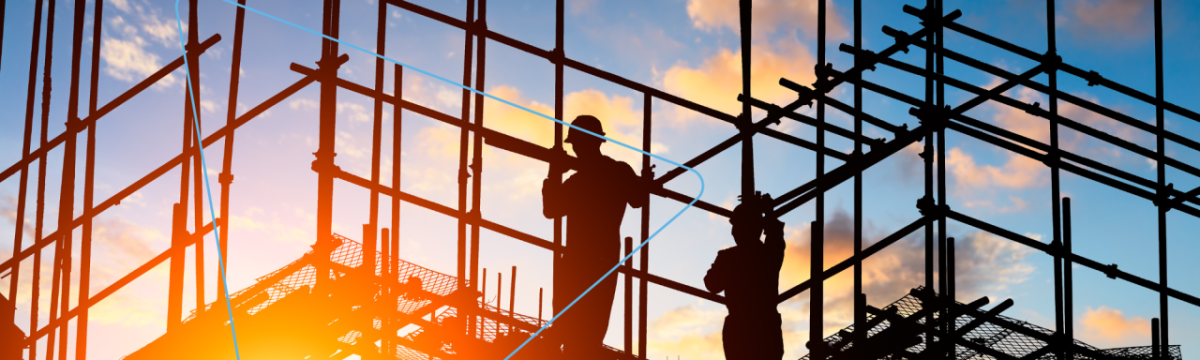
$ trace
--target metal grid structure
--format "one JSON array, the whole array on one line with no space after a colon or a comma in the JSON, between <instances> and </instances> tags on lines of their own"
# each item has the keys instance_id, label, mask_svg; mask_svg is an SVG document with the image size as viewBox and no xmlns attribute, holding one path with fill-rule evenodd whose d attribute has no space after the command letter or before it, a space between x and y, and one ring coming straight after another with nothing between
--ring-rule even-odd
<instances>
[{"instance_id":1,"label":"metal grid structure","mask_svg":"<svg viewBox=\"0 0 1200 360\"><path fill-rule=\"evenodd\" d=\"M1054 0L1047 1L1048 51L1040 54L954 22L962 13L943 11L938 0L927 0L924 9L905 6L903 11L920 19L924 27L912 35L884 27L897 43L875 53L862 47L861 1L854 1L854 45L841 45L841 50L855 55L855 66L842 72L824 64L815 69L819 79L811 88L781 78L780 84L797 91L800 99L782 107L755 99L750 92L750 51L742 51L742 115L727 114L571 59L564 48L564 1L557 0L556 47L547 51L487 29L487 0L468 0L465 21L401 0L381 0L377 50L384 54L384 17L394 7L460 29L465 33L463 84L483 89L487 40L549 60L555 65L555 118L563 119L563 70L568 67L644 94L643 150L650 151L651 102L656 99L735 125L739 133L685 163L692 168L741 143L741 193L754 193L753 136L762 134L815 152L816 178L776 199L776 213L785 213L811 201L817 207L812 252L823 253L824 192L852 178L854 186L854 256L826 269L822 256L812 256L815 277L781 293L780 303L809 290L813 299L823 299L824 280L853 267L855 294L862 293L861 261L923 227L925 235L925 285L954 300L953 242L946 238L946 221L952 219L1042 251L1054 257L1055 276L1056 333L1072 339L1072 264L1079 264L1160 293L1161 333L1154 341L1168 343L1169 297L1200 307L1200 299L1167 286L1166 213L1172 209L1200 217L1200 188L1184 192L1167 185L1165 167L1200 176L1200 169L1164 154L1165 141L1200 150L1199 141L1163 128L1164 110L1200 122L1200 114L1163 100L1161 0L1155 0L1156 94L1143 93L1066 63L1055 55ZM378 262L376 255L399 260L398 241L378 223L379 195L391 198L391 229L399 229L399 203L405 201L458 219L456 287L478 284L480 231L484 228L557 254L562 251L562 220L554 220L554 238L545 240L487 220L481 210L482 149L486 144L546 162L573 167L574 160L562 151L563 127L555 123L555 147L547 149L485 127L482 97L462 91L462 114L446 114L383 92L385 61L377 59L375 83L370 87L337 77L337 69L348 60L335 42L323 40L317 69L291 64L304 77L238 117L230 105L225 125L203 139L193 132L191 107L184 105L181 153L146 176L97 204L94 198L95 132L99 120L184 64L179 57L102 107L96 102L100 42L93 42L89 83L82 82L80 65L86 2L74 2L70 84L67 114L80 114L79 87L91 86L86 117L69 116L65 132L49 139L47 132L55 3L48 1L39 144L31 150L44 0L36 0L21 160L0 172L0 182L19 174L17 224L33 217L36 230L34 244L22 244L24 227L16 226L13 257L0 264L0 272L10 272L10 297L15 297L22 262L32 261L34 284L40 283L42 253L53 247L50 320L40 327L38 300L44 290L34 286L28 347L46 338L45 348L29 347L28 358L64 356L71 342L79 360L87 353L87 310L161 263L170 263L168 334L183 323L184 249L194 246L197 264L204 264L204 237L229 216L235 130L314 82L320 87L319 143L312 169L317 172L317 248L328 248L338 243L331 230L333 185L338 179L371 190L370 223L364 226L362 262ZM952 210L947 206L945 157L945 134L948 129L1044 162L1052 173L1053 237L1049 245ZM1158 208L1158 280L1148 280L1071 252L1069 198L1060 203L1059 172L1067 171L1153 202ZM176 167L181 168L180 197L174 209L172 247L92 296L89 286L93 218ZM385 104L395 107L395 139L400 139L402 109L461 128L457 206L443 205L379 184L382 111ZM923 217L864 249L862 241L862 172L916 141L924 146L925 197L918 202ZM375 107L371 179L341 171L335 164L336 92L340 88L373 98ZM651 283L722 304L724 298L650 273L648 245L637 262L620 268L627 280L639 279L638 299L625 298L624 351L646 356L647 286ZM1142 178L1059 148L1058 129L1062 125L1160 163L1156 179ZM1157 121L1154 126L1058 90L1057 76L1064 72L1157 107ZM990 99L1047 119L1052 130L1049 145L965 116L965 111ZM942 33L947 29L1040 63L1022 74L1013 74L942 47ZM1155 150L1138 146L1058 114L1061 99L1153 135L1158 142ZM206 222L202 208L199 150L224 139L224 156L219 176L221 207L216 218ZM47 154L61 145L64 149L58 231L42 234ZM862 112L863 89L909 104L921 124L911 130ZM882 63L925 78L923 100L862 79L861 73ZM186 55L193 86L200 86L200 55L223 38L218 34L201 41L195 0L190 0ZM1000 77L1007 82L987 91L942 74L946 58ZM641 174L655 196L686 203L693 199L662 186L685 171L679 167L656 177L644 155ZM230 104L237 101L245 10L238 8L233 39ZM82 215L73 219L78 138L86 133ZM768 127L784 117L816 127L816 142L809 142ZM1022 103L1002 94L1018 84L1049 95L1048 109ZM324 0L322 33L338 38L341 0ZM889 59L889 55L913 46L927 49L924 68ZM826 0L819 0L817 63L826 64L825 22ZM979 95L953 109L944 102L945 84ZM827 106L854 116L853 131L825 123ZM745 50L750 44L750 0L741 0L741 46ZM822 340L822 301L811 302L812 343ZM830 134L853 140L854 150L847 154L825 146L825 137ZM846 104L825 95L844 82L853 87L854 104ZM330 263L316 263L309 268L317 286L329 280ZM100 36L104 1L94 1L93 37ZM204 270L196 267L197 308L204 309ZM891 139L868 139L862 132L864 122L889 133ZM698 200L695 207L720 216L730 217L732 211ZM855 302L855 325L868 322L865 298ZM74 270L79 271L77 306L69 308ZM641 212L641 240L649 236L649 206ZM398 184L401 166L396 143L391 183ZM195 207L195 232L186 231L188 202ZM29 172L36 161L39 170L35 189L29 190ZM816 118L794 112L802 106L815 104ZM228 228L220 225L221 251L227 253ZM36 193L36 213L24 213L31 192ZM76 319L78 337L68 340L67 323ZM752 107L768 110L766 118L755 120L750 116ZM79 269L73 269L69 255L79 246ZM826 172L825 157L845 162ZM1050 77L1047 85L1030 80L1043 73ZM1045 349L1073 351L1052 341ZM73 239L71 230L82 227L82 238ZM398 66L394 83L399 90L402 72Z\"/></svg>"},{"instance_id":2,"label":"metal grid structure","mask_svg":"<svg viewBox=\"0 0 1200 360\"><path fill-rule=\"evenodd\" d=\"M960 310L978 306L956 302L954 306L959 311L941 312L924 310L930 308L937 297L919 286L909 294L880 309L869 307L866 324L871 326L867 331L870 340L864 346L878 346L872 341L894 327L901 332L907 330L907 326L924 327L934 326L939 320L953 322L953 328L960 333L952 339L955 349L954 358L959 360L1024 359L1056 359L1057 354L1047 351L1057 335L1055 331L1024 321L999 314L1013 305L1012 299L1003 302L987 312ZM1161 357L1154 354L1152 346L1100 349L1078 340L1073 340L1074 359L1088 360L1103 359L1182 359L1179 345L1164 347L1168 353ZM854 329L853 325L823 339L826 346L844 354L855 354L851 340ZM912 354L920 354L926 349L927 343L918 342L909 347L898 347L897 350ZM955 314L951 319L941 320L940 314ZM936 334L933 341L938 342L944 338ZM811 356L805 355L801 360L810 360ZM978 300L981 306L986 299ZM930 313L932 317L923 317Z\"/></svg>"}]
</instances>

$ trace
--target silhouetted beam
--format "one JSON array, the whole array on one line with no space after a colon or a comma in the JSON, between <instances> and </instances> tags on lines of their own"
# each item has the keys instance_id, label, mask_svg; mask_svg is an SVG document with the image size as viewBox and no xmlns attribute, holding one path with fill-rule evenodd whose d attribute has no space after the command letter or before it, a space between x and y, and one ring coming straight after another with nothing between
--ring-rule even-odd
<instances>
[{"instance_id":1,"label":"silhouetted beam","mask_svg":"<svg viewBox=\"0 0 1200 360\"><path fill-rule=\"evenodd\" d=\"M1021 80L1020 84L1043 93L1050 94L1075 105L1108 117L1152 134L1161 135L1168 139L1200 151L1200 143L1169 131L1161 131L1153 125L1095 103L1059 90L1052 89L1047 86L1032 80ZM1015 75L998 67L947 49L938 50L945 56L964 64L992 74L1006 80L1013 78ZM917 43L913 45L924 47L923 44ZM900 32L892 29L891 32ZM885 34L890 31L885 30Z\"/></svg>"},{"instance_id":2,"label":"silhouetted beam","mask_svg":"<svg viewBox=\"0 0 1200 360\"><path fill-rule=\"evenodd\" d=\"M213 223L210 222L197 232L190 235L186 242L163 252L124 276L95 295L80 303L70 311L51 321L44 327L33 333L26 338L26 346L34 344L42 337L53 331L57 327L64 325L74 318L99 302L122 288L173 256L181 255L187 247L199 241L203 241L204 236L213 230ZM217 223L223 222L218 218Z\"/></svg>"},{"instance_id":3,"label":"silhouetted beam","mask_svg":"<svg viewBox=\"0 0 1200 360\"><path fill-rule=\"evenodd\" d=\"M593 67L568 58L560 52L544 50L495 32L489 30L484 26L465 22L454 18L403 0L383 0L390 4L443 23L465 30L470 30L472 34L485 37L509 46L546 59L553 63L560 62L565 66L597 77L685 108L732 124L737 125L738 121L736 116L730 115L622 77ZM815 150L816 145L787 134L768 128L764 124L751 130L751 134L758 132L785 142ZM833 151L830 156L844 160L838 156L843 154ZM715 151L719 153L725 149ZM740 135L736 141L741 140Z\"/></svg>"},{"instance_id":4,"label":"silhouetted beam","mask_svg":"<svg viewBox=\"0 0 1200 360\"><path fill-rule=\"evenodd\" d=\"M60 134L48 142L46 146L41 147L27 155L0 174L0 183L5 180L34 161L43 156L49 151L66 141L68 137L76 136L80 132L130 99L183 65L183 58L179 57L111 101L87 117L74 123ZM200 44L199 52L202 53L221 40L220 34L216 34Z\"/></svg>"},{"instance_id":5,"label":"silhouetted beam","mask_svg":"<svg viewBox=\"0 0 1200 360\"><path fill-rule=\"evenodd\" d=\"M890 59L883 59L883 64L920 76L929 77L979 96L985 96L989 99L1046 119L1053 119L1075 130L1115 145L1140 155L1157 160L1193 175L1200 176L1200 169L1170 157L1160 157L1155 151L1144 148L1133 143L1062 116L1051 113L1031 104L1027 104L1015 99L999 94L989 94L988 91L951 77L933 72L898 61ZM1182 140L1195 143L1181 136L1165 131L1161 132L1149 125L1141 121L1130 118L1128 124L1140 124L1149 128L1153 134L1166 136L1172 140L1178 142ZM1125 116L1090 102L1079 100L1098 108L1103 109L1117 117ZM843 47L844 51L857 55L861 50ZM1017 81L1023 84L1032 82L1027 79L1016 79L1011 81ZM1200 144L1195 148L1200 150ZM1125 123L1125 119L1118 119ZM1008 74L1013 77L1017 75Z\"/></svg>"},{"instance_id":6,"label":"silhouetted beam","mask_svg":"<svg viewBox=\"0 0 1200 360\"><path fill-rule=\"evenodd\" d=\"M479 24L469 23L403 0L384 0L389 4L454 27L465 30L469 30L474 35L485 37L497 42L548 60L552 63L560 62L565 66L603 79L668 102L732 124L737 124L736 117L708 107L689 101L665 92L579 62L566 57L561 52L544 50L501 34L494 32Z\"/></svg>"},{"instance_id":7,"label":"silhouetted beam","mask_svg":"<svg viewBox=\"0 0 1200 360\"><path fill-rule=\"evenodd\" d=\"M555 151L503 133L474 124L440 112L352 82L339 78L336 81L337 86L369 97L377 98L418 114L452 125L468 129L482 134L487 144L512 152L549 163L557 163L572 169L578 169L577 159L559 151ZM679 201L686 204L691 202L693 198L662 188L651 186L649 191L658 196ZM732 212L721 207L700 200L695 202L695 207L709 211L726 217L731 216ZM310 77L317 75L317 70L312 69L293 63L290 69Z\"/></svg>"},{"instance_id":8,"label":"silhouetted beam","mask_svg":"<svg viewBox=\"0 0 1200 360\"><path fill-rule=\"evenodd\" d=\"M953 122L946 123L947 127L978 139L1042 162L1053 161L1050 156L997 138L997 136L1047 153L1052 151L1051 147L1042 143L962 114L956 114L951 117L961 123L983 130L978 130ZM1158 184L1154 182L1123 171L1089 158L1072 153L1059 150L1058 155L1062 158L1076 162L1082 165L1158 191ZM1155 202L1158 197L1153 193L1101 175L1076 165L1059 161L1060 168L1112 187ZM863 80L850 80L861 85L863 88L900 101L915 105L922 105L923 101L871 82ZM1171 188L1164 188L1165 192L1181 194L1168 204L1168 208L1177 208L1186 213L1200 217L1200 210L1183 204L1184 199L1192 199L1200 192L1200 188L1184 193Z\"/></svg>"},{"instance_id":9,"label":"silhouetted beam","mask_svg":"<svg viewBox=\"0 0 1200 360\"><path fill-rule=\"evenodd\" d=\"M938 125L924 124L908 133L900 134L892 141L881 147L880 151L873 151L856 161L852 161L839 167L819 178L786 193L775 201L776 214L784 214L807 202L807 201L847 180L902 149L908 145L919 140L928 132L935 130ZM964 113L987 100L981 96L967 101L952 110L932 109L926 106L910 109L910 114L919 115L924 112L930 116L939 117ZM821 71L834 75L837 83L854 79L848 79L853 71L861 72L863 67L855 67L844 73L828 68ZM904 44L903 39L897 38L897 44L877 55L866 56L872 67L877 58L884 58L894 52L893 48ZM1008 81L990 90L989 93L1000 94L1016 85L1015 81ZM1031 78L1043 72L1045 65L1038 65L1022 74L1019 78ZM921 34L925 29L914 34ZM805 98L804 91L800 95Z\"/></svg>"},{"instance_id":10,"label":"silhouetted beam","mask_svg":"<svg viewBox=\"0 0 1200 360\"><path fill-rule=\"evenodd\" d=\"M1161 106L1165 109L1196 121L1200 121L1200 114L1166 101L1159 101L1154 97L1107 79L1094 71L1085 71L1066 63L1059 63L1055 66L1060 70L1088 81L1090 85L1101 85L1152 105ZM1039 62L1045 62L1045 54L1037 53L955 22L951 19L942 23L944 27L1000 48ZM905 5L905 12L921 18L920 10Z\"/></svg>"},{"instance_id":11,"label":"silhouetted beam","mask_svg":"<svg viewBox=\"0 0 1200 360\"><path fill-rule=\"evenodd\" d=\"M135 192L180 164L184 158L194 155L190 153L181 153L142 178L115 194L105 201L85 212L71 223L71 229L82 225L86 220L94 217L111 207L119 204L121 200ZM309 76L301 79L295 83L244 114L233 124L229 124L206 137L202 143L204 147L209 146L222 138L232 130L243 125L257 116L303 88L314 81L313 77ZM5 271L42 248L57 241L63 235L60 228L0 265L0 272ZM343 59L347 59L344 55Z\"/></svg>"},{"instance_id":12,"label":"silhouetted beam","mask_svg":"<svg viewBox=\"0 0 1200 360\"><path fill-rule=\"evenodd\" d=\"M771 112L781 112L783 116L820 129L825 130L849 140L858 140L872 147L881 145L885 143L882 139L874 139L861 135L857 135L852 131L827 123L823 123L811 117L795 112L783 112L780 106L755 98L748 99L752 106ZM780 83L785 81L790 84L795 84L783 78ZM846 105L845 104L838 102L842 105Z\"/></svg>"},{"instance_id":13,"label":"silhouetted beam","mask_svg":"<svg viewBox=\"0 0 1200 360\"><path fill-rule=\"evenodd\" d=\"M1052 343L1056 340L1053 335L1043 333L1022 325L1011 322L1002 317L995 317L987 321L995 325L1046 343ZM1075 353L1094 359L1111 359L1111 356L1078 345L1072 344L1073 350ZM986 316L984 313L975 309L966 309L966 314L975 317L981 317ZM967 340L959 338L963 341Z\"/></svg>"},{"instance_id":14,"label":"silhouetted beam","mask_svg":"<svg viewBox=\"0 0 1200 360\"><path fill-rule=\"evenodd\" d=\"M1006 300L989 310L981 316L975 318L965 326L957 328L956 331L955 337L960 338L964 337L968 333L984 323L994 318L1004 311L1011 307L1015 303L1011 298Z\"/></svg>"},{"instance_id":15,"label":"silhouetted beam","mask_svg":"<svg viewBox=\"0 0 1200 360\"><path fill-rule=\"evenodd\" d=\"M739 143L747 136L753 134L753 132L740 132L682 164L688 167L694 168L715 156ZM687 172L687 170L681 167L676 167L653 181L660 187L667 182ZM812 150L820 149L816 144L800 139L795 139L799 142L793 144ZM771 119L766 119L756 122L752 127L757 131L764 129L771 123ZM836 157L844 161L847 160L847 155L825 148L825 154Z\"/></svg>"},{"instance_id":16,"label":"silhouetted beam","mask_svg":"<svg viewBox=\"0 0 1200 360\"><path fill-rule=\"evenodd\" d=\"M870 152L844 164L827 173L819 179L813 180L786 193L775 201L775 213L781 215L791 211L815 197L819 193L829 190L847 180L900 151L910 144L921 140L929 133L935 130L936 125L924 124L909 132L898 134L894 140Z\"/></svg>"},{"instance_id":17,"label":"silhouetted beam","mask_svg":"<svg viewBox=\"0 0 1200 360\"><path fill-rule=\"evenodd\" d=\"M862 261L894 243L916 230L937 219L929 216L924 216L894 233L875 243L865 249L857 256L853 256L824 271L824 272L799 284L780 294L777 302L781 303L801 293L811 287L814 281L824 281L853 266L861 264Z\"/></svg>"},{"instance_id":18,"label":"silhouetted beam","mask_svg":"<svg viewBox=\"0 0 1200 360\"><path fill-rule=\"evenodd\" d=\"M1119 278L1154 291L1162 293L1196 306L1200 306L1200 299L1182 292L1136 276L1123 271L1118 270L1116 264L1110 265L1104 265L1085 257L1072 253L1065 253L1061 249L1021 235L952 210L944 209L945 216L982 230L1004 237L1019 243L1044 252L1055 257L1069 258L1071 261L1103 273L1110 278Z\"/></svg>"},{"instance_id":19,"label":"silhouetted beam","mask_svg":"<svg viewBox=\"0 0 1200 360\"><path fill-rule=\"evenodd\" d=\"M451 217L464 219L469 223L530 244L550 250L563 250L552 242L507 227L478 217L472 213L464 214L450 207L377 183L373 183L369 180L341 170L337 167L328 171L333 171L335 177L367 189L376 191ZM723 297L661 277L636 270L630 270L620 266L617 271L648 280L661 286L713 301L724 305ZM313 169L318 172L323 169Z\"/></svg>"}]
</instances>

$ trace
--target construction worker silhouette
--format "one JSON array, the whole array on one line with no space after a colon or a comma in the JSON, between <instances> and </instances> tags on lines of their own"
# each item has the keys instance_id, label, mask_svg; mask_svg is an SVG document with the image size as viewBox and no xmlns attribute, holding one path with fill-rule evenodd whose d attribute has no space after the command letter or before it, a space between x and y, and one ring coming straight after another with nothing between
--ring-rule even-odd
<instances>
[{"instance_id":1,"label":"construction worker silhouette","mask_svg":"<svg viewBox=\"0 0 1200 360\"><path fill-rule=\"evenodd\" d=\"M704 279L706 288L713 293L724 292L729 315L726 317L722 333L725 355L728 360L759 359L781 359L784 353L781 326L781 318L776 308L778 293L778 280L786 246L783 237L784 224L774 217L770 209L771 199L769 194L764 196L759 193L747 199L742 198L742 203L736 207L730 221L732 225L731 233L737 246L720 251ZM760 240L765 231L765 243Z\"/></svg>"},{"instance_id":2,"label":"construction worker silhouette","mask_svg":"<svg viewBox=\"0 0 1200 360\"><path fill-rule=\"evenodd\" d=\"M543 213L546 218L566 217L566 243L562 256L554 270L552 307L555 314L559 313L589 287L620 261L621 252L620 227L627 204L638 209L649 201L646 188L631 166L603 155L599 148L606 140L572 128L564 142L570 143L579 161L577 171L560 185L548 177L543 183ZM563 351L573 359L587 358L600 354L603 339L606 334L615 292L617 276L609 276L552 324L552 341L563 344ZM600 135L604 135L600 120L591 115L580 115L571 124ZM552 163L549 171L551 175L565 173L566 167Z\"/></svg>"}]
</instances>

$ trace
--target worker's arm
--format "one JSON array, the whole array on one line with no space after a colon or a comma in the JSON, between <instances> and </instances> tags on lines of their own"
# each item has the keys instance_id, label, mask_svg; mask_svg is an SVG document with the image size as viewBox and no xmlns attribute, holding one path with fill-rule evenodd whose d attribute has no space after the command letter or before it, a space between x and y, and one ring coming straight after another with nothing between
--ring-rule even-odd
<instances>
[{"instance_id":1,"label":"worker's arm","mask_svg":"<svg viewBox=\"0 0 1200 360\"><path fill-rule=\"evenodd\" d=\"M626 179L625 186L627 197L627 201L630 206L634 208L640 208L648 203L649 197L648 188L646 183L641 177L636 174L630 165L621 162L621 171Z\"/></svg>"},{"instance_id":2,"label":"worker's arm","mask_svg":"<svg viewBox=\"0 0 1200 360\"><path fill-rule=\"evenodd\" d=\"M765 230L765 245L769 253L773 258L777 257L779 259L772 259L781 261L784 255L784 251L786 247L786 243L784 237L784 223L776 219L768 218L764 220L766 223Z\"/></svg>"},{"instance_id":3,"label":"worker's arm","mask_svg":"<svg viewBox=\"0 0 1200 360\"><path fill-rule=\"evenodd\" d=\"M717 259L716 259L704 278L706 289L715 294L719 293L725 290L726 285L723 274L726 270L721 266L723 262L722 259L722 253L718 253Z\"/></svg>"},{"instance_id":4,"label":"worker's arm","mask_svg":"<svg viewBox=\"0 0 1200 360\"><path fill-rule=\"evenodd\" d=\"M543 215L548 219L560 217L565 215L565 210L563 205L565 202L564 196L567 196L562 189L563 185L548 178L543 181L542 193L543 197Z\"/></svg>"}]
</instances>

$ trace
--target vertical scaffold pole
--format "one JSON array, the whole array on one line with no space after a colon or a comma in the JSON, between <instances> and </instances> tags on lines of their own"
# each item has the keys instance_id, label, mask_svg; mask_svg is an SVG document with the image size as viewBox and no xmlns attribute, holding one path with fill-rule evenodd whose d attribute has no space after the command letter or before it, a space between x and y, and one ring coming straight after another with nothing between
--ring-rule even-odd
<instances>
[{"instance_id":1,"label":"vertical scaffold pole","mask_svg":"<svg viewBox=\"0 0 1200 360\"><path fill-rule=\"evenodd\" d=\"M193 167L194 227L194 231L198 234L204 226L203 194L204 190L203 167L201 152L203 148L201 141L202 136L202 117L200 111L193 111L194 124L189 122L188 127L195 127L195 132L192 138ZM193 101L198 107L201 103L199 55L198 22L197 0L189 0L189 16L188 39L186 53L191 81L191 85L194 90L187 100L186 104L191 110ZM204 241L196 241L194 250L196 311L197 314L203 311L205 306L204 285Z\"/></svg>"},{"instance_id":2,"label":"vertical scaffold pole","mask_svg":"<svg viewBox=\"0 0 1200 360\"><path fill-rule=\"evenodd\" d=\"M100 42L94 39L101 39L102 27L103 0L94 2L91 65L89 75L89 114L96 114L98 98L99 56ZM92 217L88 217L83 225L80 258L79 292L77 303L82 304L90 295L91 252L93 224ZM88 128L85 167L84 213L90 213L93 207L94 199L94 190L96 125L94 121ZM78 316L76 332L75 358L79 360L86 359L89 307L84 307L83 312Z\"/></svg>"},{"instance_id":3,"label":"vertical scaffold pole","mask_svg":"<svg viewBox=\"0 0 1200 360\"><path fill-rule=\"evenodd\" d=\"M481 132L475 132L472 142L472 158L470 167L472 179L471 200L471 212L465 215L475 220L482 219L481 208L482 169L483 165L482 151L484 144ZM486 56L486 37L479 35L476 39L477 56L476 67L476 89L485 90ZM476 275L479 264L480 228L477 222L471 222L470 257L471 274ZM474 106L474 124L480 128L484 128L484 96L475 93ZM487 0L478 0L478 21L475 28L480 31L487 31Z\"/></svg>"},{"instance_id":4,"label":"vertical scaffold pole","mask_svg":"<svg viewBox=\"0 0 1200 360\"><path fill-rule=\"evenodd\" d=\"M862 277L863 273L863 261L858 261L854 267L854 287L853 291L855 300L853 311L855 328L853 344L860 344L866 340L866 331L862 330L866 323L865 304L863 293ZM862 248L862 189L863 183L861 173L857 173L854 178L853 190L854 224L854 240L853 248L855 258L861 256ZM854 129L855 133L854 150L855 162L862 154L862 119L860 115L862 111L862 89L859 81L855 81L853 89L854 95ZM862 49L862 0L854 0L853 19L854 45L857 49ZM860 66L860 58L855 55L855 67ZM854 75L857 80L863 79L860 71Z\"/></svg>"},{"instance_id":5,"label":"vertical scaffold pole","mask_svg":"<svg viewBox=\"0 0 1200 360\"><path fill-rule=\"evenodd\" d=\"M30 56L27 85L27 94L22 151L22 158L29 157L32 139L34 103L36 98L37 70L37 62L39 58L42 10L43 0L37 0L35 4ZM25 224L25 213L28 189L29 165L25 164L20 171L18 197L15 224ZM21 264L17 264L11 268L8 297L14 301L18 296ZM25 225L14 227L13 255L19 254L23 244ZM37 296L34 295L31 305L32 312L30 316L32 323L29 329L36 329L37 309ZM38 291L38 279L35 275L31 288L34 294ZM35 255L35 274L40 263L40 250ZM36 358L35 346L30 346L30 358ZM42 146L45 146L45 127L42 126ZM44 182L44 176L39 175L39 190ZM35 234L35 240L41 238L39 229ZM11 309L14 320L16 316L16 307ZM41 200L39 199L38 213L41 211ZM39 218L36 223L41 224L40 215L35 215ZM39 163L45 163L43 157Z\"/></svg>"},{"instance_id":6,"label":"vertical scaffold pole","mask_svg":"<svg viewBox=\"0 0 1200 360\"><path fill-rule=\"evenodd\" d=\"M380 181L380 170L383 115L383 102L381 97L373 97L373 114L371 175L371 182L377 185ZM372 188L369 199L369 221L372 238L371 245L367 245L368 239L364 239L364 255L371 253L363 258L365 262L367 257L374 258L374 253L377 248L385 249L381 255L385 259L388 254L388 243L377 247L378 241L387 241L387 239L374 239L378 229L379 207L379 191ZM382 55L386 54L386 43L387 3L380 1L377 5L377 19L376 52ZM381 94L384 90L385 61L380 57L375 57L375 76L374 89ZM387 274L388 270L386 261L380 268L381 275ZM372 273L374 268L370 266Z\"/></svg>"},{"instance_id":7,"label":"vertical scaffold pole","mask_svg":"<svg viewBox=\"0 0 1200 360\"><path fill-rule=\"evenodd\" d=\"M338 44L328 39L322 39L323 53L318 65L321 73L319 103L319 144L314 167L318 169L317 217L317 243L323 249L332 250L334 240L332 236L332 223L334 180L333 173L335 165L337 87L335 82L339 65L337 58ZM340 11L340 0L325 0L324 6L323 33L331 38L338 38ZM328 282L330 276L328 267L318 264L316 273L318 287Z\"/></svg>"},{"instance_id":8,"label":"vertical scaffold pole","mask_svg":"<svg viewBox=\"0 0 1200 360\"><path fill-rule=\"evenodd\" d=\"M811 353L815 355L812 359L823 360L826 355L823 344L824 280L822 276L824 265L823 257L824 251L825 198L823 190L816 195L814 210L815 219L812 223L811 230L813 234L811 241L812 252L810 261L812 265L810 279L822 279L814 282L810 293L810 331ZM825 148L825 111L824 102L819 98L815 101L817 122L816 135L816 144L818 151L814 151L815 157L815 181L820 181L825 171L825 156L819 150ZM824 70L826 63L826 24L827 0L818 0L817 70L817 80L820 84L826 77Z\"/></svg>"},{"instance_id":9,"label":"vertical scaffold pole","mask_svg":"<svg viewBox=\"0 0 1200 360\"><path fill-rule=\"evenodd\" d=\"M220 226L219 237L219 242L220 261L217 281L218 297L224 296L227 292L225 288L225 273L227 268L229 253L229 229L228 225L231 185L234 178L232 171L232 160L234 152L235 129L231 128L224 140L222 171L217 179L221 186L220 193L220 212L219 219L223 222ZM227 124L232 124L237 116L237 102L240 86L240 78L245 16L245 8L236 6L234 40L230 73L229 99L227 103ZM239 0L239 4L244 6L247 0ZM218 306L223 306L223 301L218 301Z\"/></svg>"},{"instance_id":10,"label":"vertical scaffold pole","mask_svg":"<svg viewBox=\"0 0 1200 360\"><path fill-rule=\"evenodd\" d=\"M642 277L639 286L638 313L638 357L642 359L648 358L647 351L647 332L648 284L646 278ZM643 116L642 147L644 152L651 153L652 125L652 108L653 98L649 93L644 93ZM651 202L648 198L641 210L641 241L645 241L649 238L650 232L649 227ZM654 174L649 155L642 154L642 175L643 183L650 184L654 179ZM649 261L650 243L642 247L639 261L641 273L649 274Z\"/></svg>"},{"instance_id":11,"label":"vertical scaffold pole","mask_svg":"<svg viewBox=\"0 0 1200 360\"><path fill-rule=\"evenodd\" d=\"M1165 143L1162 135L1165 131L1165 116L1163 107L1164 97L1163 35L1162 0L1155 0L1154 4L1155 18L1155 51L1156 73L1156 130L1156 146L1157 154L1156 165L1158 190L1160 199L1164 199L1168 196L1165 192L1167 184L1166 180ZM1164 288L1168 286L1167 212L1169 208L1164 200L1158 204L1159 276L1159 282ZM1164 347L1169 345L1169 324L1168 297L1166 293L1159 291L1160 317L1160 326L1161 343Z\"/></svg>"},{"instance_id":12,"label":"vertical scaffold pole","mask_svg":"<svg viewBox=\"0 0 1200 360\"><path fill-rule=\"evenodd\" d=\"M933 202L933 188L934 175L933 170L933 160L934 152L933 141L934 133L925 135L922 155L924 162L924 199ZM934 246L934 224L925 225L925 286L928 291L936 292L940 289L935 288L934 270L935 255ZM930 110L934 105L934 85L932 77L925 77L925 108ZM924 40L927 44L925 54L925 70L929 71L934 68L933 52L928 50L933 47L934 36L931 32ZM927 349L933 349L934 329L929 329L925 337ZM927 11L936 7L935 0L927 0L925 9ZM934 324L935 316L931 313L926 320L926 324Z\"/></svg>"},{"instance_id":13,"label":"vertical scaffold pole","mask_svg":"<svg viewBox=\"0 0 1200 360\"><path fill-rule=\"evenodd\" d=\"M751 99L751 58L752 48L751 44L752 18L752 0L740 0L740 29L742 92L746 99ZM741 166L741 194L747 198L755 193L755 183L753 145L752 136L745 136L742 141ZM742 101L742 115L736 120L740 132L751 132L753 123L751 115L752 106L749 101Z\"/></svg>"},{"instance_id":14,"label":"vertical scaffold pole","mask_svg":"<svg viewBox=\"0 0 1200 360\"><path fill-rule=\"evenodd\" d=\"M463 126L460 130L460 140L458 186L458 209L460 214L468 213L467 202L467 188L470 175L468 168L469 130ZM459 217L458 222L458 241L457 276L460 288L465 287L468 279L474 288L478 282L474 274L476 268L472 267L468 276L467 267L467 225L465 217ZM465 32L464 51L464 66L462 83L469 88L472 84L472 60L474 56L472 43L475 26L475 0L467 0L466 19L468 26ZM464 88L462 92L461 111L460 120L464 123L470 122L472 92ZM468 325L470 336L474 336L476 329L474 316L468 316Z\"/></svg>"}]
</instances>

